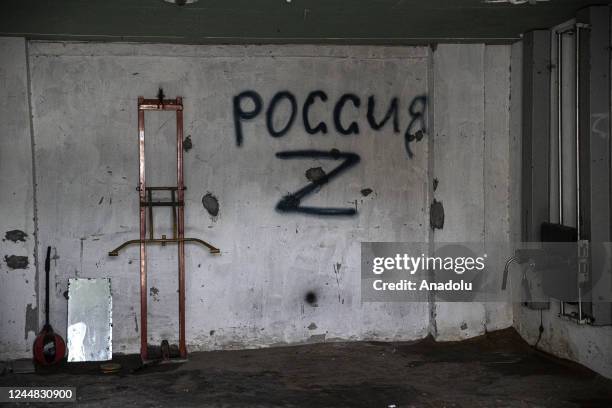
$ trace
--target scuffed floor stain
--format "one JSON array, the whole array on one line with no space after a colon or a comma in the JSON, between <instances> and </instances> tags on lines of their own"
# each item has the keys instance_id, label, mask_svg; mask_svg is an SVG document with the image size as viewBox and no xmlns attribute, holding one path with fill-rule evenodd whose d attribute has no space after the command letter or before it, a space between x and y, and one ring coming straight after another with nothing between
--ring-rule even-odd
<instances>
[{"instance_id":1,"label":"scuffed floor stain","mask_svg":"<svg viewBox=\"0 0 612 408\"><path fill-rule=\"evenodd\" d=\"M202 199L202 203L204 207L207 211L212 217L216 217L218 216L220 207L218 199L211 192L207 192L203 197Z\"/></svg>"},{"instance_id":2,"label":"scuffed floor stain","mask_svg":"<svg viewBox=\"0 0 612 408\"><path fill-rule=\"evenodd\" d=\"M430 225L432 229L443 229L445 220L444 208L442 202L438 201L434 199L430 207Z\"/></svg>"},{"instance_id":3,"label":"scuffed floor stain","mask_svg":"<svg viewBox=\"0 0 612 408\"><path fill-rule=\"evenodd\" d=\"M24 231L18 230L10 230L5 233L5 239L14 242L19 242L17 241L25 242L28 236Z\"/></svg>"},{"instance_id":4,"label":"scuffed floor stain","mask_svg":"<svg viewBox=\"0 0 612 408\"><path fill-rule=\"evenodd\" d=\"M24 339L27 340L28 338L28 334L30 331L36 334L38 329L38 313L37 308L33 308L31 304L27 304L25 315L25 320Z\"/></svg>"},{"instance_id":5,"label":"scuffed floor stain","mask_svg":"<svg viewBox=\"0 0 612 408\"><path fill-rule=\"evenodd\" d=\"M5 261L8 267L12 269L25 269L28 267L29 263L29 258L26 256L22 256L12 255L10 256L5 256Z\"/></svg>"}]
</instances>

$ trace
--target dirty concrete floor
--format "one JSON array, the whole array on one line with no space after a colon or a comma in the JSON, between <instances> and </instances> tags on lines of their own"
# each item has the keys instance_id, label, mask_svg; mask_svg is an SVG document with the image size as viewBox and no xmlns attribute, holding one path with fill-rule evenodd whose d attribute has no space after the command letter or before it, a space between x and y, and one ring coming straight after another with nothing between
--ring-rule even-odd
<instances>
[{"instance_id":1,"label":"dirty concrete floor","mask_svg":"<svg viewBox=\"0 0 612 408\"><path fill-rule=\"evenodd\" d=\"M436 343L430 339L409 343L360 342L356 343L330 343L256 350L191 353L189 362L138 368L138 356L124 356L117 359L124 366L118 374L101 374L98 364L66 365L29 374L8 374L0 377L0 385L30 386L37 385L77 387L78 407L121 407L136 406L161 407L410 407L612 407L612 382L578 365L557 359L535 350L522 341L512 328L467 341L451 343Z\"/></svg>"}]
</instances>

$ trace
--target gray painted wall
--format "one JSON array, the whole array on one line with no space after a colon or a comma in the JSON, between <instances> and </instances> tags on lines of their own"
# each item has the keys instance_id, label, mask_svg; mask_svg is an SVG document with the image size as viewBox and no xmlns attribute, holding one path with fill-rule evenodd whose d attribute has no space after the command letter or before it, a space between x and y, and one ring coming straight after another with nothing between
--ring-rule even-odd
<instances>
[{"instance_id":1,"label":"gray painted wall","mask_svg":"<svg viewBox=\"0 0 612 408\"><path fill-rule=\"evenodd\" d=\"M0 43L0 122L0 184L2 188L0 199L1 240L0 247L0 296L0 356L8 357L29 355L39 325L38 320L38 310L35 240L35 235L31 140L26 52L26 41L21 38L1 38ZM14 232L8 236L4 235L10 231Z\"/></svg>"},{"instance_id":2,"label":"gray painted wall","mask_svg":"<svg viewBox=\"0 0 612 408\"><path fill-rule=\"evenodd\" d=\"M491 254L494 243L509 241L509 191L511 184L509 169L510 145L508 132L510 93L510 46L470 45L439 45L434 56L434 121L435 127L433 163L434 175L439 181L434 197L443 203L448 221L442 230L435 230L433 237L434 243L453 242L483 242L483 252L498 257L496 264L503 264L503 254ZM436 318L434 332L439 340L456 340L482 334L489 331L510 326L512 320L510 308L504 303L458 303L436 302L433 306Z\"/></svg>"},{"instance_id":3,"label":"gray painted wall","mask_svg":"<svg viewBox=\"0 0 612 408\"><path fill-rule=\"evenodd\" d=\"M532 345L538 340L540 321L544 329L539 343L537 348L563 358L578 362L612 379L612 327L606 326L598 326L579 325L572 321L566 320L559 317L559 304L555 301L551 301L549 310L532 310L517 302L513 307L513 325L525 340ZM513 141L511 145L517 150L512 155L512 173L520 175L520 162L521 96L521 82L522 46L519 42L512 46L512 104L511 108L512 118L510 132L510 136ZM565 186L566 196L565 203L570 225L576 221L571 215L572 207L571 188ZM516 189L511 195L516 203L520 203L520 189ZM511 220L520 220L520 212L514 206ZM512 232L513 241L517 243L520 239L520 230ZM513 278L518 286L518 267L509 279ZM551 219L557 219L559 213L552 208L551 213ZM565 132L565 137L572 137L572 130ZM575 125L570 124L570 130ZM513 226L520 225L514 222Z\"/></svg>"},{"instance_id":4,"label":"gray painted wall","mask_svg":"<svg viewBox=\"0 0 612 408\"><path fill-rule=\"evenodd\" d=\"M185 106L185 135L191 135L194 147L185 154L187 236L200 237L221 248L222 254L214 257L198 246L187 246L187 340L191 349L242 348L327 340L407 340L421 338L431 332L440 340L457 340L512 325L511 308L508 304L482 304L406 303L360 303L359 241L508 241L509 235L510 154L513 144L509 138L510 80L510 46L439 45L434 52L425 47L195 46L33 42L28 45L35 153L40 262L44 261L43 248L52 245L52 315L56 330L65 334L67 302L64 293L68 277L111 277L113 294L114 351L138 352L138 250L133 246L117 258L108 258L107 251L138 234L136 97L153 97L160 85L168 96L183 95ZM301 123L301 111L288 135L274 139L266 133L264 114L244 125L244 146L236 147L232 117L232 97L247 88L261 93L265 108L276 91L291 90L297 97L299 109L309 91L324 89L331 99L312 110L312 117L325 120L331 131L326 135L306 135ZM277 213L273 207L281 196L306 185L305 170L312 167L333 168L335 161L279 160L273 154L281 150L335 148L360 154L361 162L310 198L304 204L357 207L356 217L339 218ZM151 248L149 274L150 342L156 345L162 338L177 339L175 248ZM153 166L147 168L149 180L157 185L171 182L174 154L163 156L163 148L172 149L172 116L147 115L148 148ZM20 300L2 305L15 307L2 322L12 318L21 329L16 337L2 334L2 359L28 355L32 338L22 339L26 312L24 276L6 270L0 279L12 281L11 292ZM402 134L409 121L407 106L416 95L429 96L427 134L421 142L412 143L413 159L405 153ZM395 95L401 100L400 134L394 134L389 127L374 133L365 122L367 96L376 95L379 113ZM360 135L342 136L332 129L331 110L338 97L346 91L360 95L363 104L354 118L347 108L343 121L358 120ZM26 146L10 143L7 152L21 162L28 163L24 184L33 177L28 120L13 131ZM444 230L430 231L429 205L435 196L447 210ZM2 40L2 45L19 41L23 64L3 52L2 63L22 75L25 90L25 45L23 40ZM220 215L211 218L200 201L210 191L220 202ZM33 208L26 196L10 203L15 208ZM2 205L3 230L15 212ZM309 305L304 298L310 290L317 294L316 306ZM3 185L11 186L20 178L3 176ZM35 227L24 220L18 226L30 233ZM155 224L169 225L161 211ZM2 109L2 118L15 116L7 109ZM284 123L282 107L278 115L278 126ZM360 192L367 187L374 191L366 197ZM432 186L434 177L440 181L435 193ZM33 258L34 247L22 249Z\"/></svg>"}]
</instances>

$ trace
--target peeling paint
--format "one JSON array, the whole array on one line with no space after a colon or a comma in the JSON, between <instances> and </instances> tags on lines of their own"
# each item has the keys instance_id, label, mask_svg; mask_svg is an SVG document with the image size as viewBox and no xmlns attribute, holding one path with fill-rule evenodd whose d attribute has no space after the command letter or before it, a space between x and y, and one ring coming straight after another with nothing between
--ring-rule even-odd
<instances>
[{"instance_id":1,"label":"peeling paint","mask_svg":"<svg viewBox=\"0 0 612 408\"><path fill-rule=\"evenodd\" d=\"M183 148L185 152L187 152L192 149L193 146L191 138L191 135L189 135L184 139L183 144Z\"/></svg>"},{"instance_id":2,"label":"peeling paint","mask_svg":"<svg viewBox=\"0 0 612 408\"><path fill-rule=\"evenodd\" d=\"M5 233L5 239L14 242L19 242L17 241L25 242L28 235L23 231L19 230L10 230Z\"/></svg>"},{"instance_id":3,"label":"peeling paint","mask_svg":"<svg viewBox=\"0 0 612 408\"><path fill-rule=\"evenodd\" d=\"M152 298L153 296L153 300L155 301L159 301L158 295L159 293L159 289L155 287L151 287L149 293Z\"/></svg>"},{"instance_id":4,"label":"peeling paint","mask_svg":"<svg viewBox=\"0 0 612 408\"><path fill-rule=\"evenodd\" d=\"M445 219L443 203L434 199L430 207L430 225L432 229L443 229Z\"/></svg>"},{"instance_id":5,"label":"peeling paint","mask_svg":"<svg viewBox=\"0 0 612 408\"><path fill-rule=\"evenodd\" d=\"M22 256L12 255L10 256L5 256L5 261L8 267L12 269L25 269L28 267L29 263L29 258L26 256Z\"/></svg>"},{"instance_id":6,"label":"peeling paint","mask_svg":"<svg viewBox=\"0 0 612 408\"><path fill-rule=\"evenodd\" d=\"M28 303L26 309L25 316L25 320L24 339L27 340L29 332L37 333L38 327L38 313L37 308L33 308L31 303Z\"/></svg>"},{"instance_id":7,"label":"peeling paint","mask_svg":"<svg viewBox=\"0 0 612 408\"><path fill-rule=\"evenodd\" d=\"M326 336L326 335L324 332L323 334L319 334L310 336L308 340L309 343L318 343L325 342Z\"/></svg>"},{"instance_id":8,"label":"peeling paint","mask_svg":"<svg viewBox=\"0 0 612 408\"><path fill-rule=\"evenodd\" d=\"M333 265L334 275L335 273L335 278L337 286L337 292L338 302L341 303L340 285L339 282L339 276L342 265L341 263L337 263Z\"/></svg>"},{"instance_id":9,"label":"peeling paint","mask_svg":"<svg viewBox=\"0 0 612 408\"><path fill-rule=\"evenodd\" d=\"M317 329L317 325L313 322L307 327L309 330L313 330Z\"/></svg>"}]
</instances>

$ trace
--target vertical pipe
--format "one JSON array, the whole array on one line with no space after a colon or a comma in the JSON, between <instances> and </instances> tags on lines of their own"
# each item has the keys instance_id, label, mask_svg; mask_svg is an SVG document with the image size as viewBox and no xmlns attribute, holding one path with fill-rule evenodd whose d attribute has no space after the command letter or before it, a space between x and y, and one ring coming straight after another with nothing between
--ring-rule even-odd
<instances>
[{"instance_id":1,"label":"vertical pipe","mask_svg":"<svg viewBox=\"0 0 612 408\"><path fill-rule=\"evenodd\" d=\"M562 115L563 91L562 87L563 79L563 32L557 32L557 111L557 122L558 130L557 134L558 144L558 191L558 200L559 224L563 225L564 220L563 217L563 168L562 163L563 143L562 138L563 134L562 123Z\"/></svg>"},{"instance_id":2,"label":"vertical pipe","mask_svg":"<svg viewBox=\"0 0 612 408\"><path fill-rule=\"evenodd\" d=\"M562 120L563 98L563 32L556 32L557 38L557 122L558 164L557 168L558 176L558 200L559 224L563 226L563 168L562 162L563 144L563 131ZM560 315L565 315L565 304L563 300L560 301Z\"/></svg>"},{"instance_id":3,"label":"vertical pipe","mask_svg":"<svg viewBox=\"0 0 612 408\"><path fill-rule=\"evenodd\" d=\"M577 239L579 242L581 239L581 212L580 169L580 71L580 35L581 25L576 24L575 35L575 111L575 133L576 155L576 217ZM582 301L580 277L578 277L578 307L579 321L582 321Z\"/></svg>"},{"instance_id":4,"label":"vertical pipe","mask_svg":"<svg viewBox=\"0 0 612 408\"><path fill-rule=\"evenodd\" d=\"M576 24L575 37L575 66L576 64L575 73L575 135L576 157L576 217L577 239L581 240L581 229L580 216L581 212L580 187L580 31L581 27Z\"/></svg>"},{"instance_id":5,"label":"vertical pipe","mask_svg":"<svg viewBox=\"0 0 612 408\"><path fill-rule=\"evenodd\" d=\"M176 195L175 190L171 190L171 200L173 204L172 209L173 230L173 238L176 239L177 237L177 214Z\"/></svg>"},{"instance_id":6,"label":"vertical pipe","mask_svg":"<svg viewBox=\"0 0 612 408\"><path fill-rule=\"evenodd\" d=\"M148 207L149 224L148 226L149 234L149 238L152 239L154 238L154 234L153 213L153 208L152 201L153 203L152 194L152 190L148 189L147 190L147 198L149 206Z\"/></svg>"},{"instance_id":7,"label":"vertical pipe","mask_svg":"<svg viewBox=\"0 0 612 408\"><path fill-rule=\"evenodd\" d=\"M177 189L179 203L177 207L178 217L178 258L179 280L179 351L182 358L186 358L187 353L185 335L185 264L184 235L184 188L183 165L183 121L182 98L177 96L176 101L181 107L176 111L177 119Z\"/></svg>"},{"instance_id":8,"label":"vertical pipe","mask_svg":"<svg viewBox=\"0 0 612 408\"><path fill-rule=\"evenodd\" d=\"M139 141L139 187L140 209L140 295L141 323L140 327L141 333L141 360L147 361L147 293L146 258L146 247L145 243L146 235L146 208L141 204L145 202L146 187L145 180L145 141L144 124L145 114L144 110L140 109L140 105L145 102L143 97L139 97L138 102L138 119Z\"/></svg>"}]
</instances>

